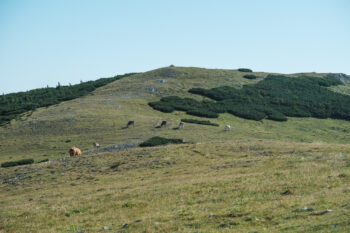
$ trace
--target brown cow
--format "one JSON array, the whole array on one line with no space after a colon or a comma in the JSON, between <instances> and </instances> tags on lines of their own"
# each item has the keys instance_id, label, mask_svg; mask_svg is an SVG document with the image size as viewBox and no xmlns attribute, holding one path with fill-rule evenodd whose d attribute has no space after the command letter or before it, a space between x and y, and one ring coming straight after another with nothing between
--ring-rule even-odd
<instances>
[{"instance_id":1,"label":"brown cow","mask_svg":"<svg viewBox=\"0 0 350 233\"><path fill-rule=\"evenodd\" d=\"M76 147L72 147L69 151L70 156L76 156L81 155L81 150L80 149Z\"/></svg>"}]
</instances>

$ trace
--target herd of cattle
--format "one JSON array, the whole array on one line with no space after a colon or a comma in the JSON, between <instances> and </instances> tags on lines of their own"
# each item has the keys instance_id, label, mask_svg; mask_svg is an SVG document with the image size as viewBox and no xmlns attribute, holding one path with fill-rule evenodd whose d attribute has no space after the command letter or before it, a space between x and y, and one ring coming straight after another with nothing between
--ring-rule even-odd
<instances>
[{"instance_id":1,"label":"herd of cattle","mask_svg":"<svg viewBox=\"0 0 350 233\"><path fill-rule=\"evenodd\" d=\"M76 156L81 155L81 151L80 149L76 147L72 147L69 151L70 156ZM131 126L135 127L135 121L132 120L127 123L126 128L129 128ZM160 125L158 126L159 128L166 127L167 123L167 121L162 121ZM94 142L93 145L96 149L100 148L100 144L96 142ZM225 131L230 131L231 129L230 125L226 125L225 127ZM179 128L184 128L184 123L182 120L179 124Z\"/></svg>"}]
</instances>

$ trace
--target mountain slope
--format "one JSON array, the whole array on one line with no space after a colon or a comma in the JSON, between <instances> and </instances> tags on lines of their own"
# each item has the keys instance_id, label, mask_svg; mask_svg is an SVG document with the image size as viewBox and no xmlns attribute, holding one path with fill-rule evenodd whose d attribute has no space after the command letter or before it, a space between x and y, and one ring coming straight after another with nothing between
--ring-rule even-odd
<instances>
[{"instance_id":1,"label":"mountain slope","mask_svg":"<svg viewBox=\"0 0 350 233\"><path fill-rule=\"evenodd\" d=\"M174 145L149 148L137 148L115 153L101 153L97 156L92 155L14 168L0 169L0 202L0 232L100 232L105 225L112 232L301 232L348 232L350 228L349 183L350 146L344 145L317 143L293 143L274 140L230 141L223 142ZM333 211L325 212L328 208Z\"/></svg>"},{"instance_id":2,"label":"mountain slope","mask_svg":"<svg viewBox=\"0 0 350 233\"><path fill-rule=\"evenodd\" d=\"M201 118L187 115L183 112L162 113L151 108L148 103L170 95L193 98L200 101L206 98L187 92L192 88L203 88L208 89L223 86L241 88L237 84L251 84L261 81L268 73L253 73L258 79L244 79L245 73L234 70L222 70L178 67L168 67L129 76L97 89L89 95L35 111L30 115L12 121L10 125L0 128L0 162L34 158L35 164L0 169L0 232L231 232L348 232L350 228L349 217L350 169L350 122L341 120L289 117L287 122L278 122L265 119L261 121L248 120L225 113L214 119ZM185 139L186 144L145 148L135 147L138 143L154 136ZM220 127L185 123L184 128L174 130L183 118L209 120ZM82 157L68 157L68 151L73 145L83 150ZM336 91L343 92L349 86L345 85L332 87ZM169 126L162 128L155 127L165 119ZM135 120L135 127L125 128L129 120ZM93 148L92 142L98 142L102 146L97 150ZM224 131L225 124L231 125L232 131ZM311 74L321 78L325 74ZM37 163L45 158L51 161ZM299 75L287 75L294 78Z\"/></svg>"},{"instance_id":3,"label":"mountain slope","mask_svg":"<svg viewBox=\"0 0 350 233\"><path fill-rule=\"evenodd\" d=\"M267 139L283 139L295 141L319 141L341 143L349 142L350 123L341 120L303 118L289 118L288 122L283 123L266 120L259 122L250 121L227 114L221 114L218 119L210 119L211 121L220 125L220 127L215 127L192 124L185 124L184 130L172 130L182 118L205 119L189 116L182 112L167 114L155 111L147 104L152 101L156 101L165 96L173 95L201 100L206 97L194 95L187 91L192 88L199 87L206 89L223 86L237 87L237 84L257 83L262 78L251 80L243 78L246 73L233 70L223 70L175 67L167 67L152 71L138 74L118 80L96 90L90 95L46 108L40 108L30 116L12 122L9 126L0 128L0 162L24 158L33 158L37 160L58 158L66 155L69 148L76 145L85 152L93 149L92 143L96 141L105 147L117 144L143 141L153 136L160 136L182 138L188 142L198 142L215 140L260 138ZM162 120L168 120L169 128L161 129L154 128ZM129 120L136 120L135 128L123 129ZM223 127L227 124L231 125L233 131L224 133ZM260 77L265 77L268 73L253 73Z\"/></svg>"}]
</instances>

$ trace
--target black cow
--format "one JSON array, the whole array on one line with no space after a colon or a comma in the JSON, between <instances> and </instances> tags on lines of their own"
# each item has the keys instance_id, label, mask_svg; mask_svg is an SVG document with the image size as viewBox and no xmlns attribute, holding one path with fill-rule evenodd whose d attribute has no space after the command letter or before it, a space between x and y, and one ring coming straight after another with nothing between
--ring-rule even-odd
<instances>
[{"instance_id":1,"label":"black cow","mask_svg":"<svg viewBox=\"0 0 350 233\"><path fill-rule=\"evenodd\" d=\"M181 121L179 124L179 128L184 128L184 122Z\"/></svg>"},{"instance_id":2,"label":"black cow","mask_svg":"<svg viewBox=\"0 0 350 233\"><path fill-rule=\"evenodd\" d=\"M133 126L134 128L135 122L133 120L131 122L130 120L127 124L126 128L130 127L128 126Z\"/></svg>"},{"instance_id":3,"label":"black cow","mask_svg":"<svg viewBox=\"0 0 350 233\"><path fill-rule=\"evenodd\" d=\"M160 127L164 127L162 126L166 127L167 123L166 121L162 121Z\"/></svg>"}]
</instances>

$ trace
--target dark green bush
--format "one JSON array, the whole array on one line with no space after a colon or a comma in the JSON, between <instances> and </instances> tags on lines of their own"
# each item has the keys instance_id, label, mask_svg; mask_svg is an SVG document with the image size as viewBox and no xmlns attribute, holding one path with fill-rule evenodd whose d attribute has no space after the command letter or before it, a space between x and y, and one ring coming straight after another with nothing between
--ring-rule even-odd
<instances>
[{"instance_id":1,"label":"dark green bush","mask_svg":"<svg viewBox=\"0 0 350 233\"><path fill-rule=\"evenodd\" d=\"M181 119L181 121L189 123L199 124L206 125L215 126L219 126L218 124L210 122L210 121L199 120L193 119Z\"/></svg>"},{"instance_id":2,"label":"dark green bush","mask_svg":"<svg viewBox=\"0 0 350 233\"><path fill-rule=\"evenodd\" d=\"M270 75L263 80L255 84L247 85L240 89L228 86L225 86L211 89L195 88L189 90L190 93L201 95L216 101L198 101L187 98L183 99L178 97L167 97L151 104L160 107L164 106L177 110L186 111L187 114L203 117L214 118L218 117L218 114L227 112L246 119L259 120L266 118L277 121L287 121L287 116L294 117L305 117L328 118L350 120L350 96L340 94L332 91L326 88L334 85L342 85L340 81L328 76L322 78L316 77L302 76L293 78Z\"/></svg>"},{"instance_id":3,"label":"dark green bush","mask_svg":"<svg viewBox=\"0 0 350 233\"><path fill-rule=\"evenodd\" d=\"M38 161L38 163L48 162L50 160L48 159L45 159Z\"/></svg>"},{"instance_id":4,"label":"dark green bush","mask_svg":"<svg viewBox=\"0 0 350 233\"><path fill-rule=\"evenodd\" d=\"M24 160L13 161L5 162L1 164L1 167L10 167L22 165L30 164L34 163L34 160L32 159L22 159Z\"/></svg>"},{"instance_id":5,"label":"dark green bush","mask_svg":"<svg viewBox=\"0 0 350 233\"><path fill-rule=\"evenodd\" d=\"M119 161L114 163L109 167L112 169L118 169L122 164L123 166L124 162Z\"/></svg>"},{"instance_id":6,"label":"dark green bush","mask_svg":"<svg viewBox=\"0 0 350 233\"><path fill-rule=\"evenodd\" d=\"M256 79L259 78L255 75L244 75L243 77L247 79Z\"/></svg>"},{"instance_id":7,"label":"dark green bush","mask_svg":"<svg viewBox=\"0 0 350 233\"><path fill-rule=\"evenodd\" d=\"M269 114L268 115L267 119L277 121L287 121L287 117L283 114L279 112L274 111Z\"/></svg>"},{"instance_id":8,"label":"dark green bush","mask_svg":"<svg viewBox=\"0 0 350 233\"><path fill-rule=\"evenodd\" d=\"M183 143L183 140L181 139L169 139L161 137L153 137L144 142L139 145L141 147L149 147L161 145L174 144L179 144Z\"/></svg>"},{"instance_id":9,"label":"dark green bush","mask_svg":"<svg viewBox=\"0 0 350 233\"><path fill-rule=\"evenodd\" d=\"M195 116L211 118L217 118L218 116L218 114L214 112L210 111L209 111L205 108L200 108L202 109L197 108L199 109L191 109L186 111L187 114Z\"/></svg>"},{"instance_id":10,"label":"dark green bush","mask_svg":"<svg viewBox=\"0 0 350 233\"><path fill-rule=\"evenodd\" d=\"M246 68L239 68L238 71L243 72L254 72L250 69Z\"/></svg>"},{"instance_id":11,"label":"dark green bush","mask_svg":"<svg viewBox=\"0 0 350 233\"><path fill-rule=\"evenodd\" d=\"M152 108L162 112L169 113L173 112L174 110L174 108L169 104L165 102L157 101L159 102L150 102L149 104Z\"/></svg>"}]
</instances>

